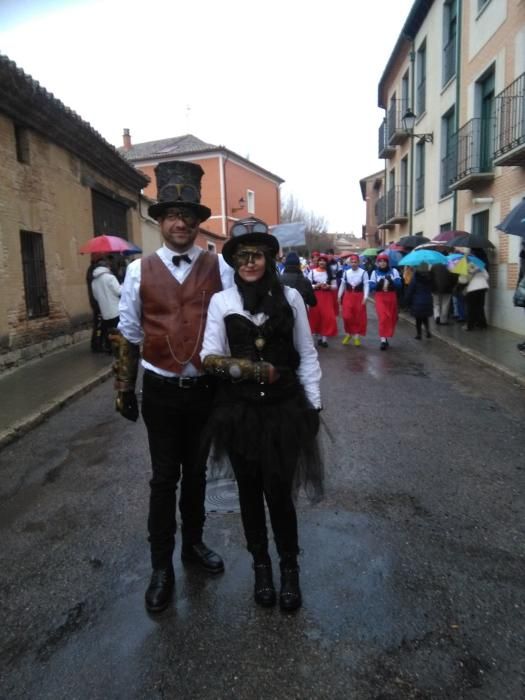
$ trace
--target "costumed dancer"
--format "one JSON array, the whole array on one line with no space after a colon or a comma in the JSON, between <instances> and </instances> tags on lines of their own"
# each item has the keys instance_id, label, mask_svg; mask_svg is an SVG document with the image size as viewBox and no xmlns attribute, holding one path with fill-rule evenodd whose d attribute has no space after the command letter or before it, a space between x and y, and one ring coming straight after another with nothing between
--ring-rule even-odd
<instances>
[{"instance_id":1,"label":"costumed dancer","mask_svg":"<svg viewBox=\"0 0 525 700\"><path fill-rule=\"evenodd\" d=\"M371 273L369 286L371 291L375 292L375 300L380 340L380 350L387 350L389 346L388 338L393 337L397 323L398 317L398 303L396 290L401 289L401 279L399 273L396 268L391 268L388 255L384 254L379 254L376 259L376 267Z\"/></svg>"},{"instance_id":2,"label":"costumed dancer","mask_svg":"<svg viewBox=\"0 0 525 700\"><path fill-rule=\"evenodd\" d=\"M357 347L361 345L361 336L366 336L367 326L367 317L366 302L369 295L369 280L368 273L363 269L359 267L359 256L354 253L349 256L350 268L344 270L338 294L339 301L342 305L342 316L345 333L342 343L348 346L353 335L353 344Z\"/></svg>"},{"instance_id":3,"label":"costumed dancer","mask_svg":"<svg viewBox=\"0 0 525 700\"><path fill-rule=\"evenodd\" d=\"M318 347L328 347L327 337L336 336L338 332L336 314L333 301L333 283L336 279L332 279L331 273L327 266L327 255L321 255L318 260L317 267L309 271L308 278L312 284L317 301L317 305L309 309L308 315L312 334L317 338Z\"/></svg>"},{"instance_id":4,"label":"costumed dancer","mask_svg":"<svg viewBox=\"0 0 525 700\"><path fill-rule=\"evenodd\" d=\"M266 223L254 218L248 218L235 223L222 251L225 261L235 269L235 287L214 295L210 304L201 356L205 371L221 379L207 433L216 457L225 453L229 456L238 485L242 521L248 550L253 555L255 576L254 599L257 604L267 607L276 604L265 514L265 500L267 505L280 562L281 584L279 599L281 610L294 611L302 604L297 557L299 552L297 519L293 495L301 485L314 500L322 495L322 468L316 442L321 407L320 386L321 371L310 331L304 301L297 290L281 285L274 262L279 246L277 239L269 233Z\"/></svg>"}]
</instances>

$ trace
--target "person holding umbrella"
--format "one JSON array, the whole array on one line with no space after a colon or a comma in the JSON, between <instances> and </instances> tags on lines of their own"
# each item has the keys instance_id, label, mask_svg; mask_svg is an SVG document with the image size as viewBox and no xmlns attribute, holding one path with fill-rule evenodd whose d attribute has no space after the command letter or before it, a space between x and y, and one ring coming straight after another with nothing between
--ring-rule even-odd
<instances>
[{"instance_id":1,"label":"person holding umbrella","mask_svg":"<svg viewBox=\"0 0 525 700\"><path fill-rule=\"evenodd\" d=\"M107 255L99 260L97 265L92 272L91 288L93 297L99 308L102 319L101 326L101 341L103 351L111 353L111 346L108 335L110 330L117 327L119 320L119 302L121 294L121 285L116 276L111 269L111 261Z\"/></svg>"},{"instance_id":2,"label":"person holding umbrella","mask_svg":"<svg viewBox=\"0 0 525 700\"><path fill-rule=\"evenodd\" d=\"M218 256L195 245L200 224L211 216L211 210L200 203L200 182L204 172L199 165L185 161L160 162L155 170L157 182L158 202L149 207L148 214L158 220L164 244L155 253L129 264L123 286L120 307L119 335L114 340L117 357L116 368L117 410L127 419L136 421L139 414L135 388L141 343L144 372L142 399L142 415L147 429L152 471L149 502L148 529L151 554L152 574L145 596L146 609L154 614L169 606L174 588L173 558L176 527L176 491L181 480L179 505L182 538L181 559L213 575L224 571L223 559L204 543L206 467L207 456L201 450L202 434L211 410L214 388L213 379L204 373L200 356L208 308L212 295L232 285L231 268Z\"/></svg>"},{"instance_id":3,"label":"person holding umbrella","mask_svg":"<svg viewBox=\"0 0 525 700\"><path fill-rule=\"evenodd\" d=\"M390 263L388 255L381 253L376 257L376 267L372 272L370 278L370 291L374 292L380 340L380 349L384 351L388 349L389 345L388 338L393 337L397 323L398 317L398 299L396 291L401 288L401 279L397 269L390 267Z\"/></svg>"}]
</instances>

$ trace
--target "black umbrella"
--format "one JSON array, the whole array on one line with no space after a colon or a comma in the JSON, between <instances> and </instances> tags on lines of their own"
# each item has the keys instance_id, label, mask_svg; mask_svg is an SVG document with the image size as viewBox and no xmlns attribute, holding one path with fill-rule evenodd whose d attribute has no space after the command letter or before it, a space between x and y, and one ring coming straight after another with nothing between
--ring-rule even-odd
<instances>
[{"instance_id":1,"label":"black umbrella","mask_svg":"<svg viewBox=\"0 0 525 700\"><path fill-rule=\"evenodd\" d=\"M419 234L411 235L405 236L398 240L396 243L406 249L412 249L419 245L430 242L431 240Z\"/></svg>"},{"instance_id":2,"label":"black umbrella","mask_svg":"<svg viewBox=\"0 0 525 700\"><path fill-rule=\"evenodd\" d=\"M495 248L491 241L489 241L487 237L479 234L465 233L451 240L448 245L452 247L486 248Z\"/></svg>"},{"instance_id":3,"label":"black umbrella","mask_svg":"<svg viewBox=\"0 0 525 700\"><path fill-rule=\"evenodd\" d=\"M496 228L507 234L522 236L525 240L525 199L522 199L520 203L514 207L511 211L500 224L496 226Z\"/></svg>"}]
</instances>

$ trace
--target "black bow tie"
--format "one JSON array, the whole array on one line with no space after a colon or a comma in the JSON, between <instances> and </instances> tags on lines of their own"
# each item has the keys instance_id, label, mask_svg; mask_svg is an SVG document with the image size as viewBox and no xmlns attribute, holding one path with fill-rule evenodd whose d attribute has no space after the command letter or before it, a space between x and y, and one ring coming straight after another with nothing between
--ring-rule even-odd
<instances>
[{"instance_id":1,"label":"black bow tie","mask_svg":"<svg viewBox=\"0 0 525 700\"><path fill-rule=\"evenodd\" d=\"M191 263L191 258L186 254L182 254L184 255L175 255L172 257L172 261L174 265L178 267L179 266L181 261L184 261L189 264Z\"/></svg>"}]
</instances>

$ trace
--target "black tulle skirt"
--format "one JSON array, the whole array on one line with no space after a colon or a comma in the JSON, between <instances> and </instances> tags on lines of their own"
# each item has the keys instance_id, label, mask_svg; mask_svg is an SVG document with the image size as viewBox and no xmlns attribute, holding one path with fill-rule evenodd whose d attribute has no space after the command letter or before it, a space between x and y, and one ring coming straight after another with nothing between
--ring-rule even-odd
<instances>
[{"instance_id":1,"label":"black tulle skirt","mask_svg":"<svg viewBox=\"0 0 525 700\"><path fill-rule=\"evenodd\" d=\"M299 381L295 377L269 386L244 382L235 383L219 382L213 410L206 432L206 446L211 447L208 473L211 478L232 477L231 464L224 458L234 454L236 458L237 469L242 468L248 472L262 470L265 489L279 488L281 482L291 484L295 496L301 488L312 502L322 499L324 477L322 461L317 436L319 425L319 414L310 404Z\"/></svg>"}]
</instances>

